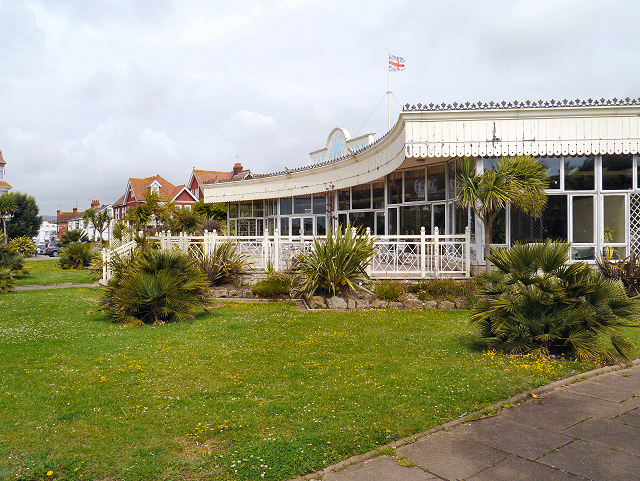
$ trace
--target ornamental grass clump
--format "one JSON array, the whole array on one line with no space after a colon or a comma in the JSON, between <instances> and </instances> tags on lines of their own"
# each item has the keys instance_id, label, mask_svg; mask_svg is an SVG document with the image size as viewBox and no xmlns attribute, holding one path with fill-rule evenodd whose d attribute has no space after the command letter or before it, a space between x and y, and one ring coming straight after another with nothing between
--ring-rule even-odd
<instances>
[{"instance_id":1,"label":"ornamental grass clump","mask_svg":"<svg viewBox=\"0 0 640 481\"><path fill-rule=\"evenodd\" d=\"M209 282L192 258L180 251L162 251L150 249L146 251L140 251L129 257L115 259L112 264L113 276L108 282L97 310L103 312L108 319L114 322L132 325L151 324L161 324L189 320L194 318L197 308L201 307L206 310L209 294Z\"/></svg>"},{"instance_id":2,"label":"ornamental grass clump","mask_svg":"<svg viewBox=\"0 0 640 481\"><path fill-rule=\"evenodd\" d=\"M613 362L619 357L631 360L635 347L622 334L623 327L638 327L638 304L626 295L621 282L605 278L582 261L567 265L569 244L548 241L543 244L515 244L512 248L493 248L490 260L496 268L492 273L481 275L486 284L479 288L480 300L473 310L471 321L479 326L481 342L485 347L504 351L511 354L532 353L543 356L554 355L607 362ZM611 345L602 347L600 336L608 336Z\"/></svg>"},{"instance_id":3,"label":"ornamental grass clump","mask_svg":"<svg viewBox=\"0 0 640 481\"><path fill-rule=\"evenodd\" d=\"M360 229L354 232L348 223L344 231L337 229L325 239L315 238L310 251L298 256L295 270L301 281L299 290L302 295L311 296L319 290L335 295L339 291L344 288L355 290L355 286L360 283L367 284L372 280L365 270L376 252L373 238Z\"/></svg>"}]
</instances>

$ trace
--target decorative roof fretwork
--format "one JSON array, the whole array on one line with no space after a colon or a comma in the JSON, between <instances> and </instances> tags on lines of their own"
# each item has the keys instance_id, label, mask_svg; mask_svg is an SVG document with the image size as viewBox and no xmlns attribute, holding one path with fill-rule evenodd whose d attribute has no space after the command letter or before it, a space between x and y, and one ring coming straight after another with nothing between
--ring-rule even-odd
<instances>
[{"instance_id":1,"label":"decorative roof fretwork","mask_svg":"<svg viewBox=\"0 0 640 481\"><path fill-rule=\"evenodd\" d=\"M472 102L446 104L446 103L437 104L431 103L427 105L419 103L415 105L406 104L402 107L404 112L417 111L444 111L477 110L510 109L533 108L551 108L574 107L624 106L629 106L640 105L640 98L627 98L623 99L612 98L608 100L603 98L598 100L591 99L585 100L569 100L565 99L561 101L552 100L548 101L539 100L537 101L528 101L521 102L516 100L512 102L507 101L483 103L484 102L470 103Z\"/></svg>"}]
</instances>

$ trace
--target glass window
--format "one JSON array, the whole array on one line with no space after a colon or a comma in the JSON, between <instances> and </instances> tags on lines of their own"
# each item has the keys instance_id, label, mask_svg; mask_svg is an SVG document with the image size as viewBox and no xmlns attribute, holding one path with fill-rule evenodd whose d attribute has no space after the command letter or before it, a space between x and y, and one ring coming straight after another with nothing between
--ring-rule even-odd
<instances>
[{"instance_id":1,"label":"glass window","mask_svg":"<svg viewBox=\"0 0 640 481\"><path fill-rule=\"evenodd\" d=\"M301 219L299 218L292 218L291 221L291 235L294 236L299 236L301 233Z\"/></svg>"},{"instance_id":2,"label":"glass window","mask_svg":"<svg viewBox=\"0 0 640 481\"><path fill-rule=\"evenodd\" d=\"M280 201L280 215L290 215L293 213L292 210L292 199L290 198L281 198Z\"/></svg>"},{"instance_id":3,"label":"glass window","mask_svg":"<svg viewBox=\"0 0 640 481\"><path fill-rule=\"evenodd\" d=\"M250 235L249 232L249 225L251 221L247 219L242 219L237 221L238 229L238 231L237 235L240 236L246 236ZM255 231L255 226L254 229Z\"/></svg>"},{"instance_id":4,"label":"glass window","mask_svg":"<svg viewBox=\"0 0 640 481\"><path fill-rule=\"evenodd\" d=\"M511 242L537 242L548 239L562 241L568 240L568 226L567 195L550 195L547 199L547 204L539 219L534 218L516 209L511 209Z\"/></svg>"},{"instance_id":5,"label":"glass window","mask_svg":"<svg viewBox=\"0 0 640 481\"><path fill-rule=\"evenodd\" d=\"M268 232L270 236L273 236L274 234L274 230L276 225L275 222L275 218L274 220L273 218L268 220Z\"/></svg>"},{"instance_id":6,"label":"glass window","mask_svg":"<svg viewBox=\"0 0 640 481\"><path fill-rule=\"evenodd\" d=\"M232 218L237 218L238 209L238 205L236 204L229 204L229 217Z\"/></svg>"},{"instance_id":7,"label":"glass window","mask_svg":"<svg viewBox=\"0 0 640 481\"><path fill-rule=\"evenodd\" d=\"M625 206L625 197L621 195L604 195L604 243L626 243Z\"/></svg>"},{"instance_id":8,"label":"glass window","mask_svg":"<svg viewBox=\"0 0 640 481\"><path fill-rule=\"evenodd\" d=\"M402 202L402 172L394 172L389 175L388 180L388 198L390 204L398 204Z\"/></svg>"},{"instance_id":9,"label":"glass window","mask_svg":"<svg viewBox=\"0 0 640 481\"><path fill-rule=\"evenodd\" d=\"M256 220L249 220L249 236L255 236L257 235L256 226ZM262 221L258 221L261 223L262 225Z\"/></svg>"},{"instance_id":10,"label":"glass window","mask_svg":"<svg viewBox=\"0 0 640 481\"><path fill-rule=\"evenodd\" d=\"M420 205L401 207L400 212L400 235L420 235L421 231L421 227L425 227L426 234L431 234L431 205L427 204L428 205Z\"/></svg>"},{"instance_id":11,"label":"glass window","mask_svg":"<svg viewBox=\"0 0 640 481\"><path fill-rule=\"evenodd\" d=\"M464 234L466 228L468 224L468 217L469 207L464 207L456 205L455 209L452 209L452 214L454 218L453 223L455 226L455 234Z\"/></svg>"},{"instance_id":12,"label":"glass window","mask_svg":"<svg viewBox=\"0 0 640 481\"><path fill-rule=\"evenodd\" d=\"M393 208L388 210L388 235L397 235L397 208Z\"/></svg>"},{"instance_id":13,"label":"glass window","mask_svg":"<svg viewBox=\"0 0 640 481\"><path fill-rule=\"evenodd\" d=\"M484 169L485 171L490 170L494 168L496 163L500 160L500 157L487 157L483 159L483 163Z\"/></svg>"},{"instance_id":14,"label":"glass window","mask_svg":"<svg viewBox=\"0 0 640 481\"><path fill-rule=\"evenodd\" d=\"M406 171L404 181L404 202L412 202L425 200L425 169L420 169L418 170Z\"/></svg>"},{"instance_id":15,"label":"glass window","mask_svg":"<svg viewBox=\"0 0 640 481\"><path fill-rule=\"evenodd\" d=\"M446 228L445 224L446 214L446 208L445 204L435 204L432 206L433 212L433 228L438 227L439 231L439 234L446 234L445 228ZM426 233L429 234L429 232Z\"/></svg>"},{"instance_id":16,"label":"glass window","mask_svg":"<svg viewBox=\"0 0 640 481\"><path fill-rule=\"evenodd\" d=\"M280 223L280 234L284 236L288 236L290 234L289 227L289 219L287 218L281 218Z\"/></svg>"},{"instance_id":17,"label":"glass window","mask_svg":"<svg viewBox=\"0 0 640 481\"><path fill-rule=\"evenodd\" d=\"M348 189L344 189L346 190L342 190L338 191L338 210L349 210L350 208L350 190Z\"/></svg>"},{"instance_id":18,"label":"glass window","mask_svg":"<svg viewBox=\"0 0 640 481\"><path fill-rule=\"evenodd\" d=\"M594 243L594 228L593 224L594 214L594 201L593 196L573 196L572 201L573 213L572 220L573 242L578 243Z\"/></svg>"},{"instance_id":19,"label":"glass window","mask_svg":"<svg viewBox=\"0 0 640 481\"><path fill-rule=\"evenodd\" d=\"M294 214L311 214L311 195L306 196L300 196L294 197Z\"/></svg>"},{"instance_id":20,"label":"glass window","mask_svg":"<svg viewBox=\"0 0 640 481\"><path fill-rule=\"evenodd\" d=\"M317 216L316 219L316 235L321 236L323 236L327 234L326 223L326 216Z\"/></svg>"},{"instance_id":21,"label":"glass window","mask_svg":"<svg viewBox=\"0 0 640 481\"><path fill-rule=\"evenodd\" d=\"M434 200L446 200L446 187L445 168L445 164L439 164L441 165L432 166L427 168L427 199L431 201Z\"/></svg>"},{"instance_id":22,"label":"glass window","mask_svg":"<svg viewBox=\"0 0 640 481\"><path fill-rule=\"evenodd\" d=\"M347 214L338 214L338 228L344 230L347 226Z\"/></svg>"},{"instance_id":23,"label":"glass window","mask_svg":"<svg viewBox=\"0 0 640 481\"><path fill-rule=\"evenodd\" d=\"M326 212L326 196L322 194L314 194L313 197L313 214L325 214Z\"/></svg>"},{"instance_id":24,"label":"glass window","mask_svg":"<svg viewBox=\"0 0 640 481\"><path fill-rule=\"evenodd\" d=\"M263 217L264 215L264 210L263 205L264 207L264 202L261 200L257 201L254 201L253 206L253 216L256 217Z\"/></svg>"},{"instance_id":25,"label":"glass window","mask_svg":"<svg viewBox=\"0 0 640 481\"><path fill-rule=\"evenodd\" d=\"M351 191L352 197L352 209L371 209L371 184L363 184L352 187Z\"/></svg>"},{"instance_id":26,"label":"glass window","mask_svg":"<svg viewBox=\"0 0 640 481\"><path fill-rule=\"evenodd\" d=\"M628 190L632 189L632 181L633 159L633 155L602 155L602 186L603 190Z\"/></svg>"},{"instance_id":27,"label":"glass window","mask_svg":"<svg viewBox=\"0 0 640 481\"><path fill-rule=\"evenodd\" d=\"M376 228L375 235L385 235L385 216L384 212L376 212Z\"/></svg>"},{"instance_id":28,"label":"glass window","mask_svg":"<svg viewBox=\"0 0 640 481\"><path fill-rule=\"evenodd\" d=\"M384 208L384 181L378 181L372 183L373 201L373 209L380 209Z\"/></svg>"},{"instance_id":29,"label":"glass window","mask_svg":"<svg viewBox=\"0 0 640 481\"><path fill-rule=\"evenodd\" d=\"M239 217L252 217L252 202L250 201L244 201L239 203Z\"/></svg>"},{"instance_id":30,"label":"glass window","mask_svg":"<svg viewBox=\"0 0 640 481\"><path fill-rule=\"evenodd\" d=\"M595 156L583 156L581 157L564 157L564 164L565 190L594 190L594 174Z\"/></svg>"},{"instance_id":31,"label":"glass window","mask_svg":"<svg viewBox=\"0 0 640 481\"><path fill-rule=\"evenodd\" d=\"M549 182L548 189L560 189L560 165L561 157L542 157L538 159L546 168L546 172L549 177Z\"/></svg>"},{"instance_id":32,"label":"glass window","mask_svg":"<svg viewBox=\"0 0 640 481\"><path fill-rule=\"evenodd\" d=\"M305 236L312 236L313 234L313 217L309 217L311 218L305 218L303 219L304 233Z\"/></svg>"},{"instance_id":33,"label":"glass window","mask_svg":"<svg viewBox=\"0 0 640 481\"><path fill-rule=\"evenodd\" d=\"M349 219L352 227L360 228L364 231L368 226L373 233L374 227L373 222L374 216L372 211L365 212L362 211L358 212L351 212L349 215Z\"/></svg>"}]
</instances>

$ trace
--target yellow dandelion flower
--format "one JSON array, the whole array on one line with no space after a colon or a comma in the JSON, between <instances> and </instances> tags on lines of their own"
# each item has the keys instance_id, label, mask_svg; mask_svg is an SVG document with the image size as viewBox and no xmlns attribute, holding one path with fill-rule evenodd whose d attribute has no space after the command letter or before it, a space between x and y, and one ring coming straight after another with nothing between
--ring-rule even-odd
<instances>
[{"instance_id":1,"label":"yellow dandelion flower","mask_svg":"<svg viewBox=\"0 0 640 481\"><path fill-rule=\"evenodd\" d=\"M53 471L52 470L48 470L50 471L47 471L46 475L50 477L51 476L53 475Z\"/></svg>"}]
</instances>

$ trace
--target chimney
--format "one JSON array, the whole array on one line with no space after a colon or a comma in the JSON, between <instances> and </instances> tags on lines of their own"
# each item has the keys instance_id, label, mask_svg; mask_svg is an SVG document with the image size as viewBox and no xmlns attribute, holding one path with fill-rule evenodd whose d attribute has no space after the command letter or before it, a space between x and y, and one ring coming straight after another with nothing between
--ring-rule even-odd
<instances>
[{"instance_id":1,"label":"chimney","mask_svg":"<svg viewBox=\"0 0 640 481\"><path fill-rule=\"evenodd\" d=\"M57 211L57 217L61 216L60 215L60 212L62 211L58 210Z\"/></svg>"},{"instance_id":2,"label":"chimney","mask_svg":"<svg viewBox=\"0 0 640 481\"><path fill-rule=\"evenodd\" d=\"M77 214L77 207L74 207L73 210L73 214Z\"/></svg>"},{"instance_id":3,"label":"chimney","mask_svg":"<svg viewBox=\"0 0 640 481\"><path fill-rule=\"evenodd\" d=\"M91 203L91 209L95 209L100 206L100 204L99 200L92 200Z\"/></svg>"},{"instance_id":4,"label":"chimney","mask_svg":"<svg viewBox=\"0 0 640 481\"><path fill-rule=\"evenodd\" d=\"M242 172L243 168L241 163L235 163L233 169L233 174L234 176L240 174L238 173Z\"/></svg>"}]
</instances>

